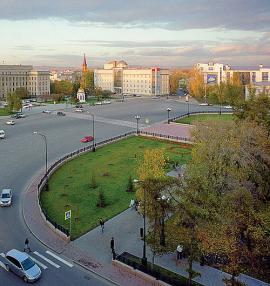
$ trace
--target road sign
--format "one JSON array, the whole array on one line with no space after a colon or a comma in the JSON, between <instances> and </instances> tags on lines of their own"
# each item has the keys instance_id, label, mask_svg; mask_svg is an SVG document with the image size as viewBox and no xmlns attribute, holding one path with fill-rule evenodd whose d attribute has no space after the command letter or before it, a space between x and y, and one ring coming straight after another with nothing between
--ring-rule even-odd
<instances>
[{"instance_id":1,"label":"road sign","mask_svg":"<svg viewBox=\"0 0 270 286\"><path fill-rule=\"evenodd\" d=\"M65 220L67 220L71 219L71 210L67 211L65 213Z\"/></svg>"}]
</instances>

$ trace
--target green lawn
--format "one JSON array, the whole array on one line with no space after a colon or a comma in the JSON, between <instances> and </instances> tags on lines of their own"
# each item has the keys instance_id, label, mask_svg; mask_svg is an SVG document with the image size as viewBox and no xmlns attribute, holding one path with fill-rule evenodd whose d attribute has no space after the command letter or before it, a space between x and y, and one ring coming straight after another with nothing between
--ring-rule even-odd
<instances>
[{"instance_id":1,"label":"green lawn","mask_svg":"<svg viewBox=\"0 0 270 286\"><path fill-rule=\"evenodd\" d=\"M12 114L5 108L2 109L1 107L0 112L0 116L6 116Z\"/></svg>"},{"instance_id":2,"label":"green lawn","mask_svg":"<svg viewBox=\"0 0 270 286\"><path fill-rule=\"evenodd\" d=\"M83 155L71 161L60 168L49 180L50 192L42 192L41 201L43 206L50 218L54 219L60 224L68 228L68 221L64 222L64 212L70 208L72 211L72 239L75 239L98 225L100 217L107 220L126 209L129 205L130 199L135 197L135 194L126 192L126 188L129 176L136 178L137 167L145 149L160 148L164 148L166 156L170 157L167 168L170 169L173 161L180 163L186 163L190 158L191 148L182 144L170 142L147 139L140 137L132 137L100 148L95 153L91 152ZM101 189L104 193L107 206L104 208L97 207L98 195ZM95 189L91 186L91 179L93 174L95 174L97 185Z\"/></svg>"},{"instance_id":3,"label":"green lawn","mask_svg":"<svg viewBox=\"0 0 270 286\"><path fill-rule=\"evenodd\" d=\"M213 121L232 121L234 118L235 117L231 114L198 114L196 115L191 115L188 117L186 117L176 120L176 123L192 124L194 122Z\"/></svg>"}]
</instances>

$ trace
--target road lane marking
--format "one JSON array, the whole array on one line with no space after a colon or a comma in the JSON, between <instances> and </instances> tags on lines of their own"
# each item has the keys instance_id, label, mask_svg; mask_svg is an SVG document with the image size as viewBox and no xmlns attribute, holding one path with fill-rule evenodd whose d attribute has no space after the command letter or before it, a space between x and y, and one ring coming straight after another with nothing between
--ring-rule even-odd
<instances>
[{"instance_id":1,"label":"road lane marking","mask_svg":"<svg viewBox=\"0 0 270 286\"><path fill-rule=\"evenodd\" d=\"M37 260L33 257L28 254L29 257L37 264L44 269L47 269L47 265L46 267L44 264Z\"/></svg>"},{"instance_id":2,"label":"road lane marking","mask_svg":"<svg viewBox=\"0 0 270 286\"><path fill-rule=\"evenodd\" d=\"M61 262L70 267L73 267L73 265L60 257L49 251L47 251L45 252Z\"/></svg>"},{"instance_id":3,"label":"road lane marking","mask_svg":"<svg viewBox=\"0 0 270 286\"><path fill-rule=\"evenodd\" d=\"M44 256L39 253L40 252L35 251L34 254L38 256L53 266L57 268L60 268L60 266Z\"/></svg>"}]
</instances>

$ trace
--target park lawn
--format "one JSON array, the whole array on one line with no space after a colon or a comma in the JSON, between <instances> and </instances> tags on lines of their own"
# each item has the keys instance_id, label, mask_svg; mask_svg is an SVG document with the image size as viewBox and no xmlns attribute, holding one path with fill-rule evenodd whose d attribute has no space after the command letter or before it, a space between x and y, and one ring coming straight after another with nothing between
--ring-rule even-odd
<instances>
[{"instance_id":1,"label":"park lawn","mask_svg":"<svg viewBox=\"0 0 270 286\"><path fill-rule=\"evenodd\" d=\"M215 121L231 121L234 119L234 115L232 114L198 114L196 115L192 115L176 120L176 123L192 124L195 122Z\"/></svg>"},{"instance_id":2,"label":"park lawn","mask_svg":"<svg viewBox=\"0 0 270 286\"><path fill-rule=\"evenodd\" d=\"M7 116L11 114L11 112L5 108L1 109L0 110L0 116Z\"/></svg>"},{"instance_id":3,"label":"park lawn","mask_svg":"<svg viewBox=\"0 0 270 286\"><path fill-rule=\"evenodd\" d=\"M133 178L137 178L136 171L145 149L160 148L164 148L166 156L168 157L170 162L167 167L170 170L172 162L185 163L191 158L191 147L180 143L148 139L141 137L131 137L103 147L94 152L90 152L79 157L67 163L54 173L49 182L50 191L41 193L41 202L44 209L49 217L68 229L70 223L64 220L64 212L70 209L72 210L72 227L71 238L75 239L94 228L99 224L99 217L108 220L128 208L131 199L135 197L135 193L129 193L126 191L129 175ZM97 207L99 191L103 191L105 196L106 208L101 208ZM93 173L96 179L97 187L94 189L91 185Z\"/></svg>"}]
</instances>

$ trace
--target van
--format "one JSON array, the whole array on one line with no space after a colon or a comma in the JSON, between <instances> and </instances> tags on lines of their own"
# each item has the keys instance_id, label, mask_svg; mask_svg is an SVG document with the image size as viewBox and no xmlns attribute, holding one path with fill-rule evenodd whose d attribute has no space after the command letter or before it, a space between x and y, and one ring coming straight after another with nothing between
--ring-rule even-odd
<instances>
[{"instance_id":1,"label":"van","mask_svg":"<svg viewBox=\"0 0 270 286\"><path fill-rule=\"evenodd\" d=\"M0 139L4 139L5 138L5 134L4 130L0 130Z\"/></svg>"}]
</instances>

